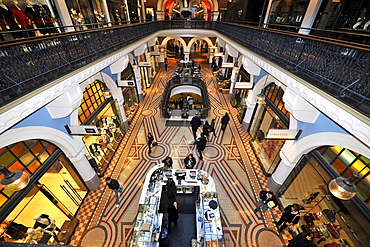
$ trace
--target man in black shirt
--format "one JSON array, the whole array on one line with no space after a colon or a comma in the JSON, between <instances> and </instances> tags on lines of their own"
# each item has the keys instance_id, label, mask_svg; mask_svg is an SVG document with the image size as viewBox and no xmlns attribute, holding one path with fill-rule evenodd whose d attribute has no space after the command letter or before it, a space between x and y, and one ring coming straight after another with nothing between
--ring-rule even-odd
<instances>
[{"instance_id":1,"label":"man in black shirt","mask_svg":"<svg viewBox=\"0 0 370 247\"><path fill-rule=\"evenodd\" d=\"M268 210L268 208L275 208L277 205L276 198L275 200L274 193L271 191L260 191L260 200L257 202L257 206L254 211L256 213L258 212L261 207L262 212L264 212Z\"/></svg>"},{"instance_id":2,"label":"man in black shirt","mask_svg":"<svg viewBox=\"0 0 370 247\"><path fill-rule=\"evenodd\" d=\"M123 186L119 184L117 180L110 178L112 177L107 177L106 180L106 182L109 188L113 190L115 193L116 201L116 205L114 206L119 207L120 205L119 200L119 196L118 194L122 192L123 188Z\"/></svg>"},{"instance_id":3,"label":"man in black shirt","mask_svg":"<svg viewBox=\"0 0 370 247\"><path fill-rule=\"evenodd\" d=\"M199 116L198 117L198 113L197 112L190 122L192 129L194 140L196 140L197 136L196 137L196 133L198 129L201 125L201 120Z\"/></svg>"}]
</instances>

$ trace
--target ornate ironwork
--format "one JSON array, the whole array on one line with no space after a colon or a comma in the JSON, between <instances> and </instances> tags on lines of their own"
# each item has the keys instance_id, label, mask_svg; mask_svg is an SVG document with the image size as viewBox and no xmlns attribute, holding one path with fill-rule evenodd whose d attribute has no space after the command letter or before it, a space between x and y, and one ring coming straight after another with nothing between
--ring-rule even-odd
<instances>
[{"instance_id":1,"label":"ornate ironwork","mask_svg":"<svg viewBox=\"0 0 370 247\"><path fill-rule=\"evenodd\" d=\"M245 47L295 74L320 89L328 93L366 115L370 117L370 50L368 46L362 45L355 46L326 39L275 30L222 22L212 22L197 20L176 20L172 21L158 21L80 32L66 33L15 43L0 46L0 107L26 94L103 56L111 53L159 30L180 28L185 29L208 29L216 31L226 36Z\"/></svg>"},{"instance_id":2,"label":"ornate ironwork","mask_svg":"<svg viewBox=\"0 0 370 247\"><path fill-rule=\"evenodd\" d=\"M0 55L0 107L52 81L102 57L128 45L159 30L161 24L157 22L150 22L142 25L138 24L102 29L91 31L67 33L40 38L36 40L32 40L3 45L1 46Z\"/></svg>"},{"instance_id":3,"label":"ornate ironwork","mask_svg":"<svg viewBox=\"0 0 370 247\"><path fill-rule=\"evenodd\" d=\"M165 117L167 116L167 110L171 92L175 87L185 85L189 85L198 87L201 91L202 95L203 105L204 106L201 110L202 112L201 117L205 119L208 115L208 110L210 107L210 105L207 91L206 86L203 80L199 78L195 77L176 77L167 82L167 86L166 87L163 95L161 107L162 109L162 116Z\"/></svg>"},{"instance_id":4,"label":"ornate ironwork","mask_svg":"<svg viewBox=\"0 0 370 247\"><path fill-rule=\"evenodd\" d=\"M228 37L239 44L285 68L318 88L328 93L366 115L370 117L370 49L360 45L356 47L346 44L342 44L338 42L321 40L316 37L291 34L286 32L282 32L278 31L217 22L214 26L214 30Z\"/></svg>"}]
</instances>

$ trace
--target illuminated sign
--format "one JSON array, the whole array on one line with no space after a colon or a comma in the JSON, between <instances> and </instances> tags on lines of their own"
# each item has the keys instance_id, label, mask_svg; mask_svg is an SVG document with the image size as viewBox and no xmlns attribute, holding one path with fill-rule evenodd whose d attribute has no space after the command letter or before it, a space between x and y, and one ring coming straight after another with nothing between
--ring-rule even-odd
<instances>
[{"instance_id":1,"label":"illuminated sign","mask_svg":"<svg viewBox=\"0 0 370 247\"><path fill-rule=\"evenodd\" d=\"M233 88L238 89L251 89L253 87L253 83L249 82L236 82L235 87Z\"/></svg>"},{"instance_id":2,"label":"illuminated sign","mask_svg":"<svg viewBox=\"0 0 370 247\"><path fill-rule=\"evenodd\" d=\"M265 139L269 139L288 140L296 140L300 135L302 131L303 130L298 130L280 129L270 129L267 134L265 138Z\"/></svg>"}]
</instances>

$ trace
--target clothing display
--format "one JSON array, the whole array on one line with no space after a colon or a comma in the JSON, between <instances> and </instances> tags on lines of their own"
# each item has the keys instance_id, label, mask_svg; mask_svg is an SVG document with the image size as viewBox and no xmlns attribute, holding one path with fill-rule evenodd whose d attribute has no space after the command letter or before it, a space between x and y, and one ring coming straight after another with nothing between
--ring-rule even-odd
<instances>
[{"instance_id":1,"label":"clothing display","mask_svg":"<svg viewBox=\"0 0 370 247\"><path fill-rule=\"evenodd\" d=\"M31 20L27 17L26 13L16 4L15 3L10 6L10 10L13 16L15 23L19 26L24 29L28 29L32 28L31 24Z\"/></svg>"}]
</instances>

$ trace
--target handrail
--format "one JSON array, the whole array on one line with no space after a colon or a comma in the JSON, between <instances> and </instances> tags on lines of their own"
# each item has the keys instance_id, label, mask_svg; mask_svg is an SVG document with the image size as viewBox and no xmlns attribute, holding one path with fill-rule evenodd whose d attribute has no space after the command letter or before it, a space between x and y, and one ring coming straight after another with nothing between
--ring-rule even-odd
<instances>
[{"instance_id":1,"label":"handrail","mask_svg":"<svg viewBox=\"0 0 370 247\"><path fill-rule=\"evenodd\" d=\"M370 117L370 46L346 41L338 41L332 39L267 28L263 28L225 22L216 22L197 20L174 20L172 21L155 21L73 32L68 32L19 41L0 45L0 107L48 83L81 67L151 34L161 30L177 28L188 29L204 29L216 31L253 52L258 54L280 66L366 115Z\"/></svg>"}]
</instances>

